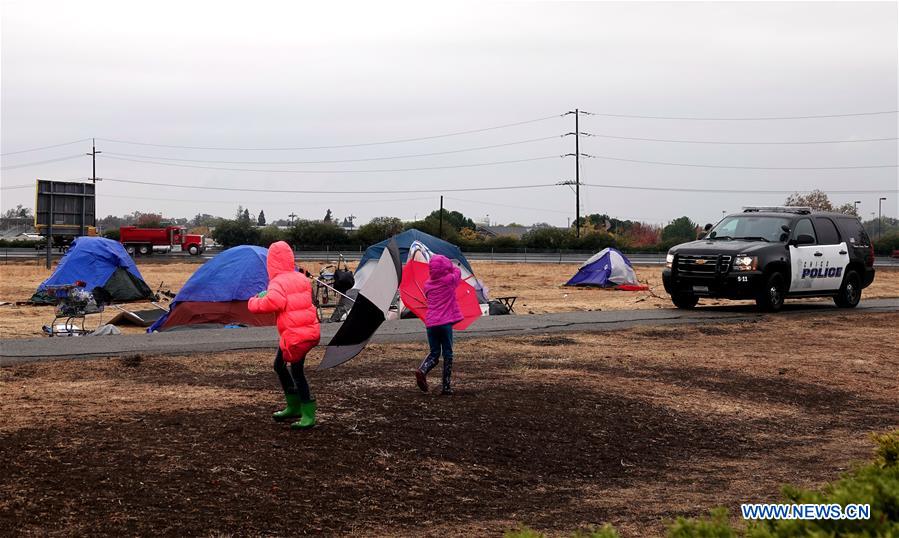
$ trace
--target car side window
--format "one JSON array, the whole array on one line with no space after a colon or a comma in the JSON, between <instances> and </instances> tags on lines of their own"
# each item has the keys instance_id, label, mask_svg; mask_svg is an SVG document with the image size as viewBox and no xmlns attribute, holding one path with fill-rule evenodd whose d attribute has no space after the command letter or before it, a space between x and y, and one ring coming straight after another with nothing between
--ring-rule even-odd
<instances>
[{"instance_id":1,"label":"car side window","mask_svg":"<svg viewBox=\"0 0 899 538\"><path fill-rule=\"evenodd\" d=\"M839 234L833 222L829 218L823 217L815 217L815 225L818 234L819 244L826 245L835 245L840 243Z\"/></svg>"},{"instance_id":2,"label":"car side window","mask_svg":"<svg viewBox=\"0 0 899 538\"><path fill-rule=\"evenodd\" d=\"M812 237L817 243L817 238L813 227L810 219L805 218L798 221L794 229L793 238L794 239L798 238L801 235L808 235Z\"/></svg>"},{"instance_id":3,"label":"car side window","mask_svg":"<svg viewBox=\"0 0 899 538\"><path fill-rule=\"evenodd\" d=\"M855 218L840 218L838 221L845 240L847 240L850 246L867 246L870 244L870 240L861 223Z\"/></svg>"}]
</instances>

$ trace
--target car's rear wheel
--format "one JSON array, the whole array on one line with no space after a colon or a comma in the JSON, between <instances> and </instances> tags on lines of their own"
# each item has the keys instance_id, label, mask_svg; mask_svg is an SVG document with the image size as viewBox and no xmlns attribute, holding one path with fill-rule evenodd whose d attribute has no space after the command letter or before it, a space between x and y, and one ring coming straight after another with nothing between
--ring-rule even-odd
<instances>
[{"instance_id":1,"label":"car's rear wheel","mask_svg":"<svg viewBox=\"0 0 899 538\"><path fill-rule=\"evenodd\" d=\"M859 275L856 271L850 270L846 274L837 295L834 297L834 301L837 306L843 308L854 308L859 304L861 296L861 279Z\"/></svg>"},{"instance_id":2,"label":"car's rear wheel","mask_svg":"<svg viewBox=\"0 0 899 538\"><path fill-rule=\"evenodd\" d=\"M759 292L756 299L757 305L763 310L770 312L777 312L783 307L786 290L786 281L783 274L779 272L773 272L767 278L764 286Z\"/></svg>"},{"instance_id":3,"label":"car's rear wheel","mask_svg":"<svg viewBox=\"0 0 899 538\"><path fill-rule=\"evenodd\" d=\"M695 295L688 293L680 293L671 295L672 302L677 308L682 309L691 309L695 307L698 302L699 298Z\"/></svg>"}]
</instances>

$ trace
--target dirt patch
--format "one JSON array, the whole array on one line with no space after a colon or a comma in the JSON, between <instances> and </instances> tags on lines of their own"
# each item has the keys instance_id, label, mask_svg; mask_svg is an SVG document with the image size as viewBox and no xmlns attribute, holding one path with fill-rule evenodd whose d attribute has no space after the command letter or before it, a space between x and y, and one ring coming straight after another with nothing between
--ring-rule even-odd
<instances>
[{"instance_id":1,"label":"dirt patch","mask_svg":"<svg viewBox=\"0 0 899 538\"><path fill-rule=\"evenodd\" d=\"M313 351L307 373L320 405L320 426L309 432L294 432L268 418L282 403L267 352L32 363L0 368L0 447L5 469L0 475L0 527L13 534L70 535L88 534L269 535L274 534L467 535L497 534L520 523L556 534L611 521L627 536L660 535L665 521L678 515L697 515L714 506L777 500L783 482L812 487L832 479L870 454L869 433L899 427L894 404L899 385L899 347L893 335L899 314L852 314L854 342L865 342L865 355L844 340L843 322L832 316L799 316L751 324L711 325L671 338L666 330L651 338L646 330L458 341L454 398L418 392L411 374L425 350L425 343L371 346L359 359L334 370L315 371L322 351ZM741 328L752 332L750 347Z\"/></svg>"},{"instance_id":2,"label":"dirt patch","mask_svg":"<svg viewBox=\"0 0 899 538\"><path fill-rule=\"evenodd\" d=\"M532 341L533 346L548 347L563 346L577 344L577 340L569 337L561 336L549 336L545 337L537 338Z\"/></svg>"}]
</instances>

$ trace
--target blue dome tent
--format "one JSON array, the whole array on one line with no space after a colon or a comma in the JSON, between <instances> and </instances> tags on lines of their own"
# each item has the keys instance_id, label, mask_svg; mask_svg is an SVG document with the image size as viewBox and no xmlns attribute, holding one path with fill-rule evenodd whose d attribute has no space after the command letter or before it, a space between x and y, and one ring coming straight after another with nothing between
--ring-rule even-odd
<instances>
[{"instance_id":1,"label":"blue dome tent","mask_svg":"<svg viewBox=\"0 0 899 538\"><path fill-rule=\"evenodd\" d=\"M47 291L48 287L68 285L78 281L86 282L84 288L90 292L99 287L108 294L108 298L114 302L123 302L149 300L153 298L153 292L145 282L135 263L119 242L104 238L84 236L76 238L50 277L40 284L30 300L35 303L52 304L56 302L55 296Z\"/></svg>"},{"instance_id":2,"label":"blue dome tent","mask_svg":"<svg viewBox=\"0 0 899 538\"><path fill-rule=\"evenodd\" d=\"M163 331L191 326L195 328L236 324L258 326L275 325L274 314L254 314L249 312L246 305L249 298L266 289L268 285L267 260L268 250L263 247L244 245L226 250L205 263L192 275L174 298L169 312L148 328L148 332Z\"/></svg>"},{"instance_id":3,"label":"blue dome tent","mask_svg":"<svg viewBox=\"0 0 899 538\"><path fill-rule=\"evenodd\" d=\"M610 287L626 285L639 285L636 275L629 260L619 251L613 248L605 248L582 264L578 271L565 285L570 286Z\"/></svg>"}]
</instances>

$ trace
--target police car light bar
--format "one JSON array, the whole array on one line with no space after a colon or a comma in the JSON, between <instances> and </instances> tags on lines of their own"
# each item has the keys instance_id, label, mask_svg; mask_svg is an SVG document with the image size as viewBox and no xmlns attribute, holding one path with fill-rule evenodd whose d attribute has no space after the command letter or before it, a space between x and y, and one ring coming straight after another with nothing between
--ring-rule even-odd
<instances>
[{"instance_id":1,"label":"police car light bar","mask_svg":"<svg viewBox=\"0 0 899 538\"><path fill-rule=\"evenodd\" d=\"M810 214L812 210L810 207L784 206L748 206L743 208L743 212L774 212L787 213L806 214Z\"/></svg>"}]
</instances>

